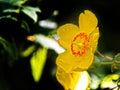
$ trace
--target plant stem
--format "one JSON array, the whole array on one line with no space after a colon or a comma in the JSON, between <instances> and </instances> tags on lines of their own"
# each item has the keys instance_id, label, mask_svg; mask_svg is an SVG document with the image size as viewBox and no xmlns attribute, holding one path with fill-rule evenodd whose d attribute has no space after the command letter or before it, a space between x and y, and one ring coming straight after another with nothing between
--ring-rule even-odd
<instances>
[{"instance_id":1,"label":"plant stem","mask_svg":"<svg viewBox=\"0 0 120 90\"><path fill-rule=\"evenodd\" d=\"M113 61L113 58L109 56L105 56L102 54L97 50L96 49L96 53L102 57L110 61Z\"/></svg>"},{"instance_id":2,"label":"plant stem","mask_svg":"<svg viewBox=\"0 0 120 90\"><path fill-rule=\"evenodd\" d=\"M112 62L100 62L100 64L105 65L103 64L108 65L114 63Z\"/></svg>"},{"instance_id":3,"label":"plant stem","mask_svg":"<svg viewBox=\"0 0 120 90\"><path fill-rule=\"evenodd\" d=\"M105 56L98 51L97 49L96 52L99 56L100 56L104 58Z\"/></svg>"}]
</instances>

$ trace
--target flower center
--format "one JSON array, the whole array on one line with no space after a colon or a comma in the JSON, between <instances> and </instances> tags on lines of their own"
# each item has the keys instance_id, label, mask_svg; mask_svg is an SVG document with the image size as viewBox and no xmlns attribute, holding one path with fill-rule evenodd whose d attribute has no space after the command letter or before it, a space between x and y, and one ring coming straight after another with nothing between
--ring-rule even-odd
<instances>
[{"instance_id":1,"label":"flower center","mask_svg":"<svg viewBox=\"0 0 120 90\"><path fill-rule=\"evenodd\" d=\"M72 44L71 45L71 50L73 55L80 55L80 56L84 54L89 41L89 36L85 33L80 33L74 37L73 40Z\"/></svg>"}]
</instances>

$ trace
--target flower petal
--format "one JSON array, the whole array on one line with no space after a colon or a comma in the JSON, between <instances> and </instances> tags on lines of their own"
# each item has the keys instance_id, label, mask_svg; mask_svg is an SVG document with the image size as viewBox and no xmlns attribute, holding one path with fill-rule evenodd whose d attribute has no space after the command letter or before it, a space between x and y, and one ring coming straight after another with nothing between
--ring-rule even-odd
<instances>
[{"instance_id":1,"label":"flower petal","mask_svg":"<svg viewBox=\"0 0 120 90\"><path fill-rule=\"evenodd\" d=\"M71 53L72 52L67 51L63 53L59 54L59 56L57 58L56 62L57 66L62 68L65 72L69 73L73 71L78 71L87 70L92 63L93 61L93 56L92 49L86 49L85 55L84 53L82 56L77 55L79 56L76 56Z\"/></svg>"},{"instance_id":2,"label":"flower petal","mask_svg":"<svg viewBox=\"0 0 120 90\"><path fill-rule=\"evenodd\" d=\"M83 71L82 73L81 71L81 75L79 75L78 81L74 89L75 90L88 90L90 83L90 76L87 71Z\"/></svg>"},{"instance_id":3,"label":"flower petal","mask_svg":"<svg viewBox=\"0 0 120 90\"><path fill-rule=\"evenodd\" d=\"M65 71L59 67L57 67L56 76L56 77L59 82L64 88L65 90L69 90L70 86L72 82L72 79L70 74L69 73L65 73Z\"/></svg>"},{"instance_id":4,"label":"flower petal","mask_svg":"<svg viewBox=\"0 0 120 90\"><path fill-rule=\"evenodd\" d=\"M59 41L60 45L64 47L66 49L68 49L70 45L70 43L71 43L73 38L76 34L76 32L77 34L79 30L77 26L73 24L66 24L58 28L57 33L58 34L60 38Z\"/></svg>"},{"instance_id":5,"label":"flower petal","mask_svg":"<svg viewBox=\"0 0 120 90\"><path fill-rule=\"evenodd\" d=\"M57 67L56 77L59 82L64 88L66 90L85 90L85 88L87 88L90 82L90 77L88 73L86 72L88 71L78 72L66 73L64 70L59 67Z\"/></svg>"},{"instance_id":6,"label":"flower petal","mask_svg":"<svg viewBox=\"0 0 120 90\"><path fill-rule=\"evenodd\" d=\"M80 32L81 31L85 31L83 32L91 33L96 27L98 23L98 21L96 17L91 11L87 10L85 10L85 12L80 14L79 19Z\"/></svg>"},{"instance_id":7,"label":"flower petal","mask_svg":"<svg viewBox=\"0 0 120 90\"><path fill-rule=\"evenodd\" d=\"M98 27L91 33L90 38L91 42L90 43L91 46L90 47L92 48L93 54L97 48L99 36L99 28Z\"/></svg>"}]
</instances>

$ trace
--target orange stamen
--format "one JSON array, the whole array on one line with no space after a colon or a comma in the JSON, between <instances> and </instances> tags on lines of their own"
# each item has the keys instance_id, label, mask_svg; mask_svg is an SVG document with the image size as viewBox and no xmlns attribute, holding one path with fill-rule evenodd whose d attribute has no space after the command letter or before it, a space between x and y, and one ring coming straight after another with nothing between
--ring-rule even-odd
<instances>
[{"instance_id":1,"label":"orange stamen","mask_svg":"<svg viewBox=\"0 0 120 90\"><path fill-rule=\"evenodd\" d=\"M71 50L73 55L80 55L80 56L84 54L89 41L89 36L85 33L81 33L77 35L76 35L73 40L73 43L71 45ZM82 40L83 38L83 42L79 42L83 44L81 46L79 45L77 46L81 47L77 50L76 51L74 46L78 43L75 44L75 42L79 39L81 39Z\"/></svg>"}]
</instances>

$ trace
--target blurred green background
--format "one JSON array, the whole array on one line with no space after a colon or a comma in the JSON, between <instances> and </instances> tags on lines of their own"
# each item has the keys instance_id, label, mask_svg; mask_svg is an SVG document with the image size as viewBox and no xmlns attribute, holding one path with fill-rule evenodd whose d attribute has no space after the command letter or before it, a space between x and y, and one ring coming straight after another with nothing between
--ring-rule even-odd
<instances>
[{"instance_id":1,"label":"blurred green background","mask_svg":"<svg viewBox=\"0 0 120 90\"><path fill-rule=\"evenodd\" d=\"M120 4L119 0L0 0L0 90L63 90L63 88L58 82L56 79L55 75L56 67L55 61L58 54L52 49L47 49L46 59L40 59L46 61L43 64L41 71L41 75L40 80L34 81L35 76L33 74L34 69L35 65L32 69L32 64L30 62L31 58L36 51L37 53L39 48L44 48L44 45L35 41L30 41L26 38L30 35L42 34L43 35L50 38L55 38L56 34L56 29L60 26L66 23L72 23L78 25L78 17L80 13L87 9L92 11L96 16L98 19L98 24L100 32L100 37L98 46L98 50L102 53L104 54L108 54L112 56L120 52L120 40L119 42L120 36L119 28L120 22ZM95 73L99 74L99 78L104 78L106 75L115 73L119 73L119 69L114 71L115 72L111 72L111 68L110 65L106 65L108 66L100 67L89 70L90 74ZM21 56L21 53L28 49L27 48L32 46L33 44L34 48L27 51L28 55L24 56L25 55ZM100 85L96 85L96 89L101 90L99 86ZM42 25L41 23L42 21L46 22ZM99 57L97 57L98 60L97 65L99 61ZM38 77L40 76L39 74ZM110 89L105 89L108 90Z\"/></svg>"}]
</instances>

